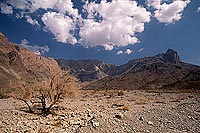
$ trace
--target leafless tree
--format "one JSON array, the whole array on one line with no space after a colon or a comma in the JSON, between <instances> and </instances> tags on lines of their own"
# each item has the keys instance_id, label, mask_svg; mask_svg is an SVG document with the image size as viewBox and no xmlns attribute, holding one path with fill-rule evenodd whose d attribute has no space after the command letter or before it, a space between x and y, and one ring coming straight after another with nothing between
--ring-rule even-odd
<instances>
[{"instance_id":1,"label":"leafless tree","mask_svg":"<svg viewBox=\"0 0 200 133\"><path fill-rule=\"evenodd\" d=\"M21 95L20 95L16 98L22 101L26 104L28 108L28 112L33 113L37 112L35 111L40 111L41 114L46 115L52 112L51 111L51 110L54 105L59 102L64 98L67 90L71 81L71 78L68 77L67 74L62 74L58 73L50 79L49 83L46 83L44 80L44 86L40 85L36 87L36 86L34 87L30 85L24 85L20 88L21 92Z\"/></svg>"}]
</instances>

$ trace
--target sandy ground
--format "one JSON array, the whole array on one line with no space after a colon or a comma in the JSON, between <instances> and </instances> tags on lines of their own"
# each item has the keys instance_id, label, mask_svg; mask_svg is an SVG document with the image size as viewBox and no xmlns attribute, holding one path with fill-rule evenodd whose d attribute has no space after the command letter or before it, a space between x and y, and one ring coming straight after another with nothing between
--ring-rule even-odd
<instances>
[{"instance_id":1,"label":"sandy ground","mask_svg":"<svg viewBox=\"0 0 200 133\"><path fill-rule=\"evenodd\" d=\"M13 132L42 133L65 133L116 133L166 133L196 133L200 132L200 92L186 93L181 93L147 92L138 90L136 91L81 91L81 95L80 98L72 99L67 98L54 107L55 114L51 114L45 117L36 114L32 114L22 111L22 108L27 107L23 102L11 98L7 99L0 99L0 131L3 133Z\"/></svg>"}]
</instances>

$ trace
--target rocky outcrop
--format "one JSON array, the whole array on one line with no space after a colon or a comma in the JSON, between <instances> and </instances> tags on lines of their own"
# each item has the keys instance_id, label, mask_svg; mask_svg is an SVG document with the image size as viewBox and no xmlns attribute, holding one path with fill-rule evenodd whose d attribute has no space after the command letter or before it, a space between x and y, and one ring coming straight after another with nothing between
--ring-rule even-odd
<instances>
[{"instance_id":1,"label":"rocky outcrop","mask_svg":"<svg viewBox=\"0 0 200 133\"><path fill-rule=\"evenodd\" d=\"M163 53L163 58L164 60L174 64L177 64L181 62L181 61L178 54L177 53L177 52L172 49L168 49L166 53L164 55Z\"/></svg>"},{"instance_id":2,"label":"rocky outcrop","mask_svg":"<svg viewBox=\"0 0 200 133\"><path fill-rule=\"evenodd\" d=\"M69 70L72 74L76 75L76 76L81 82L90 81L98 80L103 78L109 75L110 75L110 69L111 69L116 66L108 64L102 61L96 60L70 60L58 59L57 61L60 67L65 70Z\"/></svg>"}]
</instances>

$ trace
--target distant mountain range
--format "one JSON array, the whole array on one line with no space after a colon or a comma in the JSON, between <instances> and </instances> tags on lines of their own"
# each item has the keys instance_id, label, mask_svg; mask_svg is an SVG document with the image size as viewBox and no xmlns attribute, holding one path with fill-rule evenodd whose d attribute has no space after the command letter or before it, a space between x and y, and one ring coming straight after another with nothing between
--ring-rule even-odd
<instances>
[{"instance_id":1,"label":"distant mountain range","mask_svg":"<svg viewBox=\"0 0 200 133\"><path fill-rule=\"evenodd\" d=\"M200 67L192 64L185 63L181 61L177 52L169 48L166 53L161 53L152 57L148 57L136 59L132 60L125 64L118 66L106 63L102 61L96 60L67 60L61 59L55 60L52 58L45 57L35 54L19 45L9 42L7 38L0 32L0 99L4 95L13 93L23 85L39 85L48 82L50 78L60 72L64 71L68 71L83 83L88 83L81 89L95 89L93 90L102 89L117 89L119 90L126 89L130 90L139 89L200 89Z\"/></svg>"},{"instance_id":2,"label":"distant mountain range","mask_svg":"<svg viewBox=\"0 0 200 133\"><path fill-rule=\"evenodd\" d=\"M66 70L70 70L72 74L76 75L76 77L80 79L81 82L89 81L93 81L92 83L82 89L128 89L132 90L137 89L158 89L168 85L168 86L174 84L174 85L183 80L190 75L189 78L192 77L199 82L199 75L200 67L192 64L185 63L181 61L177 52L169 48L166 53L162 53L152 57L148 57L136 59L132 60L125 64L118 66L108 64L102 61L96 60L67 60L61 59L57 60L57 61L61 68Z\"/></svg>"}]
</instances>

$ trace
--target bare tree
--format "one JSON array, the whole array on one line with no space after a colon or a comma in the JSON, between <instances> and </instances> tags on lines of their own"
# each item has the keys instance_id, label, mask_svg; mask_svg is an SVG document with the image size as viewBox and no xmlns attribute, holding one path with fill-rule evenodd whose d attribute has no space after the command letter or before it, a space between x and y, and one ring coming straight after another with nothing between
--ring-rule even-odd
<instances>
[{"instance_id":1,"label":"bare tree","mask_svg":"<svg viewBox=\"0 0 200 133\"><path fill-rule=\"evenodd\" d=\"M21 95L20 95L16 98L22 101L26 104L28 108L28 112L33 113L37 112L35 111L40 111L43 115L47 115L47 114L51 113L51 110L54 105L59 102L64 98L66 93L70 86L69 85L72 79L67 76L67 74L62 74L58 73L50 79L49 83L48 83L44 81L43 84L36 87L34 87L30 85L24 85L20 88L21 92Z\"/></svg>"}]
</instances>

